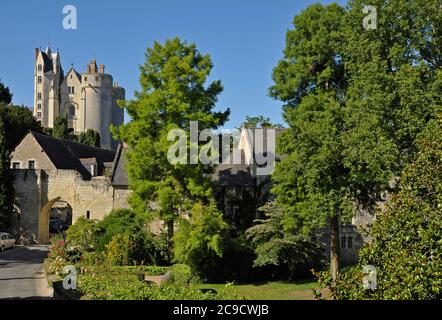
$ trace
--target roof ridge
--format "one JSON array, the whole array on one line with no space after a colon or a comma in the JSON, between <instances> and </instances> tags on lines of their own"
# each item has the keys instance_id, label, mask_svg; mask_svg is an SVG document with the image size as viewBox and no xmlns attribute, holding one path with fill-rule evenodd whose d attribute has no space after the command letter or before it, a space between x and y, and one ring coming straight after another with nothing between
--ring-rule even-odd
<instances>
[{"instance_id":1,"label":"roof ridge","mask_svg":"<svg viewBox=\"0 0 442 320\"><path fill-rule=\"evenodd\" d=\"M62 141L74 144L81 146L83 146L96 150L105 151L114 152L114 151L101 148L95 147L75 141L67 139L56 138L50 135L42 133L39 133L34 131L30 131L31 133L32 134L33 134L45 137L55 140Z\"/></svg>"}]
</instances>

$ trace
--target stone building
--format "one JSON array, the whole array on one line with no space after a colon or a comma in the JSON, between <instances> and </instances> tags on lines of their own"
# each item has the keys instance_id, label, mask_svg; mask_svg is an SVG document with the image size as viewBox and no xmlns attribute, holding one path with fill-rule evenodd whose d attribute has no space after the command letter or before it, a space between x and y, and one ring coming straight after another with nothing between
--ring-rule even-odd
<instances>
[{"instance_id":1,"label":"stone building","mask_svg":"<svg viewBox=\"0 0 442 320\"><path fill-rule=\"evenodd\" d=\"M100 220L114 209L128 207L129 184L127 171L125 169L127 148L121 143L116 151L112 151L95 148L69 141L56 139L52 137L30 132L17 147L13 153L11 163L15 177L15 185L19 206L18 215L12 219L12 233L19 235L25 240L43 243L47 242L49 235L48 226L51 213L69 211L73 224L81 216ZM256 148L258 134L256 130L242 129L236 150L240 153L240 163L224 164L218 165L213 176L219 208L229 220L238 225L248 225L261 215L258 209L271 199L270 190L272 184L270 175L258 175L258 157L269 156L266 144L263 148ZM349 264L356 262L363 240L356 227L370 223L369 216L362 210L356 210L356 214L352 224L340 226L340 242L342 262ZM329 229L324 227L321 240L324 244L325 253L329 253ZM261 141L266 141L270 131L266 128L262 133ZM276 153L270 160L276 162L282 158ZM279 129L272 133L277 137L284 131ZM160 230L164 227L158 222L154 229ZM263 149L265 154L259 154Z\"/></svg>"},{"instance_id":2,"label":"stone building","mask_svg":"<svg viewBox=\"0 0 442 320\"><path fill-rule=\"evenodd\" d=\"M129 192L127 181L127 176L124 170L124 158L125 148L121 143L116 152L107 150L96 148L70 141L57 139L45 135L29 132L12 154L11 164L15 178L14 183L18 206L18 214L11 218L11 232L24 242L30 242L47 243L49 239L49 221L53 212L70 211L71 223L75 223L78 218L82 216L92 219L101 219L115 208L128 208L127 197Z\"/></svg>"},{"instance_id":3,"label":"stone building","mask_svg":"<svg viewBox=\"0 0 442 320\"><path fill-rule=\"evenodd\" d=\"M117 104L117 100L125 100L125 90L113 81L113 77L105 72L105 65L97 65L95 59L88 64L86 72L79 74L72 65L66 75L61 65L60 53L52 53L49 47L44 51L36 48L35 57L34 82L34 115L41 123L43 127L53 128L54 122L57 116L67 114L69 127L76 135L91 129L100 133L102 148L115 150L119 143L114 141L109 130L109 124L118 126L124 123L124 111Z\"/></svg>"}]
</instances>

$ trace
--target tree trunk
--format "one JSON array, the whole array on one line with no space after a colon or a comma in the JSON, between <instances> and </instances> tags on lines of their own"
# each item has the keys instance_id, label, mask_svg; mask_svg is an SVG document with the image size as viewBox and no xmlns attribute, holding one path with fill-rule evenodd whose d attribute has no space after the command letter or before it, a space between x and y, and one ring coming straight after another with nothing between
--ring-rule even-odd
<instances>
[{"instance_id":1,"label":"tree trunk","mask_svg":"<svg viewBox=\"0 0 442 320\"><path fill-rule=\"evenodd\" d=\"M339 215L336 213L331 219L331 233L330 254L331 252L330 259L330 271L333 283L335 287L338 276L339 270L340 255L339 234Z\"/></svg>"},{"instance_id":2,"label":"tree trunk","mask_svg":"<svg viewBox=\"0 0 442 320\"><path fill-rule=\"evenodd\" d=\"M167 232L168 246L170 250L173 246L172 239L174 235L174 220L168 220L167 223Z\"/></svg>"}]
</instances>

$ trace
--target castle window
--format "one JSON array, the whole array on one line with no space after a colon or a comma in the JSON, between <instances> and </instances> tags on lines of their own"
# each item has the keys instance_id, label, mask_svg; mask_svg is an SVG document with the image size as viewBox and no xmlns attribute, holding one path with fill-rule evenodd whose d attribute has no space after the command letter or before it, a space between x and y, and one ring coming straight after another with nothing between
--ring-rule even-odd
<instances>
[{"instance_id":1,"label":"castle window","mask_svg":"<svg viewBox=\"0 0 442 320\"><path fill-rule=\"evenodd\" d=\"M343 236L341 238L341 249L346 249L346 238L347 237Z\"/></svg>"},{"instance_id":2,"label":"castle window","mask_svg":"<svg viewBox=\"0 0 442 320\"><path fill-rule=\"evenodd\" d=\"M42 99L42 93L38 93L37 95L37 99L40 100Z\"/></svg>"},{"instance_id":3,"label":"castle window","mask_svg":"<svg viewBox=\"0 0 442 320\"><path fill-rule=\"evenodd\" d=\"M37 112L37 117L40 118L41 118L42 115L41 112Z\"/></svg>"},{"instance_id":4,"label":"castle window","mask_svg":"<svg viewBox=\"0 0 442 320\"><path fill-rule=\"evenodd\" d=\"M70 105L69 108L69 116L71 117L75 117L75 107L74 105Z\"/></svg>"},{"instance_id":5,"label":"castle window","mask_svg":"<svg viewBox=\"0 0 442 320\"><path fill-rule=\"evenodd\" d=\"M38 67L38 71L42 71L42 64L39 64Z\"/></svg>"},{"instance_id":6,"label":"castle window","mask_svg":"<svg viewBox=\"0 0 442 320\"><path fill-rule=\"evenodd\" d=\"M347 239L348 249L352 249L353 245L353 239L352 237L348 237Z\"/></svg>"},{"instance_id":7,"label":"castle window","mask_svg":"<svg viewBox=\"0 0 442 320\"><path fill-rule=\"evenodd\" d=\"M95 81L98 82L99 80L99 78L97 77L95 77Z\"/></svg>"},{"instance_id":8,"label":"castle window","mask_svg":"<svg viewBox=\"0 0 442 320\"><path fill-rule=\"evenodd\" d=\"M20 162L13 162L12 164L12 168L15 169L20 169Z\"/></svg>"},{"instance_id":9,"label":"castle window","mask_svg":"<svg viewBox=\"0 0 442 320\"><path fill-rule=\"evenodd\" d=\"M38 103L37 105L37 109L41 109L42 107L41 103Z\"/></svg>"},{"instance_id":10,"label":"castle window","mask_svg":"<svg viewBox=\"0 0 442 320\"><path fill-rule=\"evenodd\" d=\"M85 76L84 81L87 81L89 79L86 77Z\"/></svg>"},{"instance_id":11,"label":"castle window","mask_svg":"<svg viewBox=\"0 0 442 320\"><path fill-rule=\"evenodd\" d=\"M42 82L42 77L40 76L38 76L38 83L41 84Z\"/></svg>"},{"instance_id":12,"label":"castle window","mask_svg":"<svg viewBox=\"0 0 442 320\"><path fill-rule=\"evenodd\" d=\"M29 160L28 163L28 169L33 169L31 170L35 169L35 161L33 160Z\"/></svg>"},{"instance_id":13,"label":"castle window","mask_svg":"<svg viewBox=\"0 0 442 320\"><path fill-rule=\"evenodd\" d=\"M87 219L91 219L90 218L91 214L90 216L90 211L87 211L86 216Z\"/></svg>"},{"instance_id":14,"label":"castle window","mask_svg":"<svg viewBox=\"0 0 442 320\"><path fill-rule=\"evenodd\" d=\"M69 87L69 94L74 94L75 92L75 87Z\"/></svg>"}]
</instances>

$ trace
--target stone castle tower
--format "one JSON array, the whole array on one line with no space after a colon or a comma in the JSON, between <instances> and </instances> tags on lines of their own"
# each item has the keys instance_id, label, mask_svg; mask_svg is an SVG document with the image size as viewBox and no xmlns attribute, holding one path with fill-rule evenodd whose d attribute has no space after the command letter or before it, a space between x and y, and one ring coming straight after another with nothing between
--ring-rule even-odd
<instances>
[{"instance_id":1,"label":"stone castle tower","mask_svg":"<svg viewBox=\"0 0 442 320\"><path fill-rule=\"evenodd\" d=\"M105 65L97 66L95 59L88 64L86 72L79 74L72 65L66 75L61 66L60 53L52 53L49 47L44 51L37 48L35 54L34 89L34 115L41 123L43 127L53 128L54 122L57 116L67 114L70 129L77 135L91 128L100 133L102 148L115 150L119 143L113 140L109 128L110 124L118 126L124 123L124 111L117 104L117 100L125 100L125 90L113 81L113 77L105 72Z\"/></svg>"}]
</instances>

